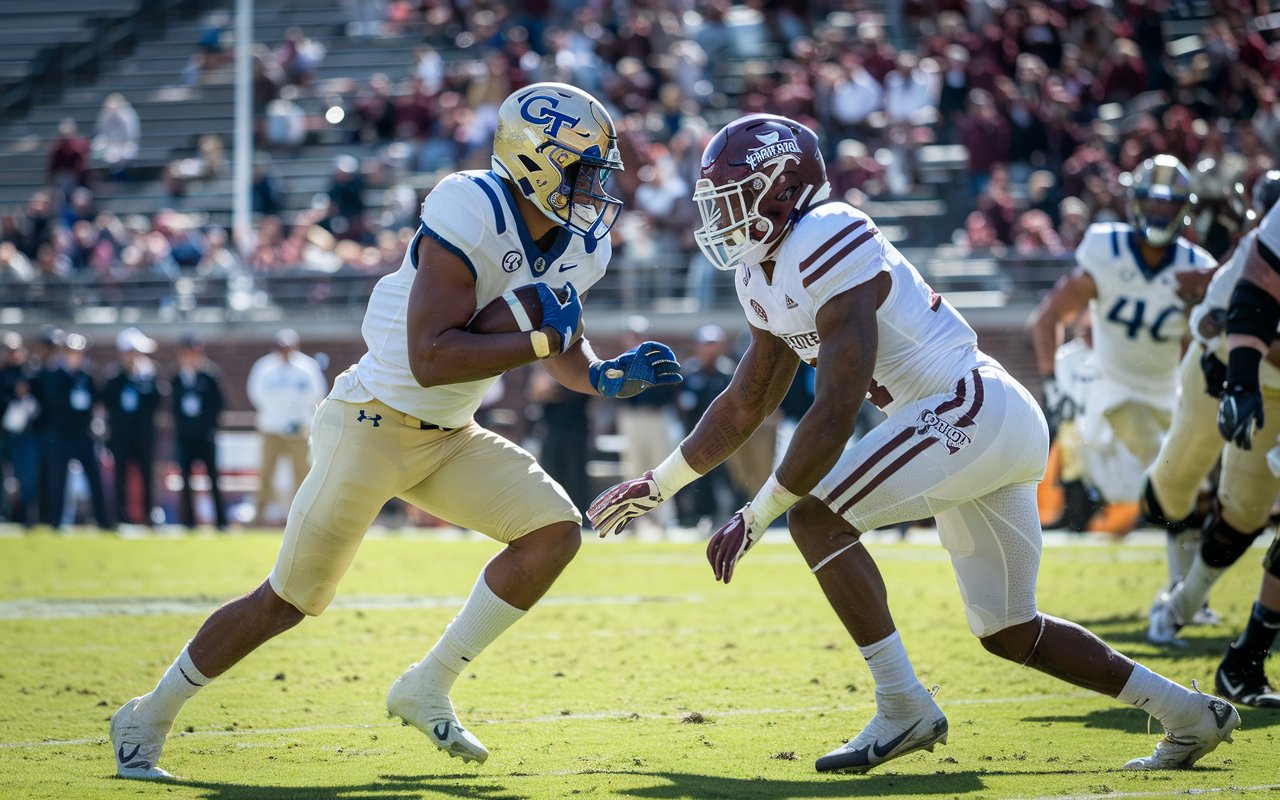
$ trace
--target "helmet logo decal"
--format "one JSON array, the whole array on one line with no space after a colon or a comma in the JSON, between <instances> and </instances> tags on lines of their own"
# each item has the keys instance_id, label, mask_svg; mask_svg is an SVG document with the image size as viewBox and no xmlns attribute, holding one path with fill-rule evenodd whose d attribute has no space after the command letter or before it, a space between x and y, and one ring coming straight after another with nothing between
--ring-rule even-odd
<instances>
[{"instance_id":1,"label":"helmet logo decal","mask_svg":"<svg viewBox=\"0 0 1280 800\"><path fill-rule=\"evenodd\" d=\"M764 145L771 145L777 143L780 137L780 132L775 131L758 134L756 134L756 138Z\"/></svg>"},{"instance_id":2,"label":"helmet logo decal","mask_svg":"<svg viewBox=\"0 0 1280 800\"><path fill-rule=\"evenodd\" d=\"M749 167L753 170L757 169L762 162L788 154L800 155L801 151L798 142L793 139L780 141L755 148L746 153L745 159ZM761 138L758 134L756 138Z\"/></svg>"},{"instance_id":3,"label":"helmet logo decal","mask_svg":"<svg viewBox=\"0 0 1280 800\"><path fill-rule=\"evenodd\" d=\"M518 251L512 250L503 255L502 266L504 272L511 273L517 271L522 265L522 256Z\"/></svg>"},{"instance_id":4,"label":"helmet logo decal","mask_svg":"<svg viewBox=\"0 0 1280 800\"><path fill-rule=\"evenodd\" d=\"M579 124L580 119L555 110L559 104L558 98L548 95L534 94L522 102L520 108L521 116L527 121L534 124L545 125L543 132L550 137L558 137L561 126L567 124L571 129Z\"/></svg>"}]
</instances>

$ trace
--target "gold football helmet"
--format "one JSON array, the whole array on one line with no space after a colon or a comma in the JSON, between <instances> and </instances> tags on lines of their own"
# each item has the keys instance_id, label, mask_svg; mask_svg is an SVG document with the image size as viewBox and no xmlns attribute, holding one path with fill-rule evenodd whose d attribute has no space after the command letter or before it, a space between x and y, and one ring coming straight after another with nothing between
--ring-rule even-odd
<instances>
[{"instance_id":1,"label":"gold football helmet","mask_svg":"<svg viewBox=\"0 0 1280 800\"><path fill-rule=\"evenodd\" d=\"M1126 173L1119 176L1127 194L1126 210L1130 223L1139 236L1152 246L1161 247L1171 244L1189 221L1189 215L1198 198L1192 189L1192 175L1174 155L1162 154L1146 160L1130 174Z\"/></svg>"},{"instance_id":2,"label":"gold football helmet","mask_svg":"<svg viewBox=\"0 0 1280 800\"><path fill-rule=\"evenodd\" d=\"M625 169L617 147L617 133L608 111L588 93L566 84L545 82L530 85L511 94L499 108L492 163L495 173L509 181L548 218L576 233L594 241L605 236L617 217L622 203L604 189L611 172Z\"/></svg>"}]
</instances>

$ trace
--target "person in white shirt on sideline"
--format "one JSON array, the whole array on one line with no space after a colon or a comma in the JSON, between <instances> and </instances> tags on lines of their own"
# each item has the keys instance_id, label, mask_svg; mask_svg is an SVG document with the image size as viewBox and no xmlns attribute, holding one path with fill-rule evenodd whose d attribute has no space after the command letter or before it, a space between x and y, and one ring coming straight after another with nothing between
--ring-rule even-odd
<instances>
[{"instance_id":1,"label":"person in white shirt on sideline","mask_svg":"<svg viewBox=\"0 0 1280 800\"><path fill-rule=\"evenodd\" d=\"M273 478L281 457L288 459L292 467L291 488L285 500L285 506L291 500L308 471L308 437L312 419L319 404L328 392L328 382L317 360L299 352L299 335L293 329L283 329L275 335L276 349L259 359L251 369L247 381L247 395L257 414L255 426L261 437L260 486L256 496L254 525L265 522L265 513L274 498Z\"/></svg>"}]
</instances>

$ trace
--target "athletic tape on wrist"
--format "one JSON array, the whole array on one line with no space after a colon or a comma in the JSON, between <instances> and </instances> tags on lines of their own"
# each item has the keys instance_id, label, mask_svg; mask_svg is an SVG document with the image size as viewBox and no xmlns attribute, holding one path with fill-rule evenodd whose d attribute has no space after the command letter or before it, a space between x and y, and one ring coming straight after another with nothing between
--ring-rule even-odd
<instances>
[{"instance_id":1,"label":"athletic tape on wrist","mask_svg":"<svg viewBox=\"0 0 1280 800\"><path fill-rule=\"evenodd\" d=\"M682 448L678 446L664 461L652 470L653 479L664 499L668 499L685 486L703 475L689 465L682 452Z\"/></svg>"},{"instance_id":2,"label":"athletic tape on wrist","mask_svg":"<svg viewBox=\"0 0 1280 800\"><path fill-rule=\"evenodd\" d=\"M775 473L771 473L766 481L750 504L750 508L755 516L757 523L762 529L767 527L772 521L783 514L793 505L800 500L800 496L791 492L781 485L777 478Z\"/></svg>"}]
</instances>

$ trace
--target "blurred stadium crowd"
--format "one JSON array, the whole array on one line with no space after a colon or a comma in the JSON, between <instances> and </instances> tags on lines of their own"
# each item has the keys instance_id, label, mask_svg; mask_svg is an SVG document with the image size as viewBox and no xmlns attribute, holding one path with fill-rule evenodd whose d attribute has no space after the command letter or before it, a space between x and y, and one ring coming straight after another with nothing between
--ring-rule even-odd
<instances>
[{"instance_id":1,"label":"blurred stadium crowd","mask_svg":"<svg viewBox=\"0 0 1280 800\"><path fill-rule=\"evenodd\" d=\"M332 41L290 26L281 40L253 46L256 161L251 199L256 221L252 242L229 242L226 207L176 212L160 201L151 214L118 211L101 190L106 184L143 180L130 161L148 135L125 95L107 96L94 131L80 131L72 120L49 132L44 186L22 207L0 212L0 283L25 284L28 297L62 298L65 284L116 287L131 280L263 278L298 271L376 276L399 264L422 196L436 176L460 168L487 169L498 104L513 89L538 79L571 82L601 97L615 114L626 168L613 186L627 204L613 235L619 263L664 267L664 293L711 301L711 274L693 243L694 209L690 196L702 147L718 125L744 112L771 111L806 121L821 132L836 193L891 215L893 202L924 197L945 200L924 234L912 227L907 246L948 248L946 252L1065 256L1091 222L1125 217L1121 174L1155 153L1173 153L1196 172L1200 199L1194 236L1219 256L1248 204L1243 189L1280 157L1280 60L1271 21L1245 0L1213 0L1212 4L1070 0L1016 3L946 0L874 7L821 0L577 3L555 0L454 4L429 0L350 0L343 38L416 42L413 63L383 72L316 79ZM228 176L228 142L211 133L155 178L166 199L195 198L207 182ZM234 47L226 13L209 14L181 80L192 87L228 82ZM325 185L304 204L288 200L279 167L320 141L349 146L324 159ZM217 283L212 302L228 302L227 284Z\"/></svg>"}]
</instances>

